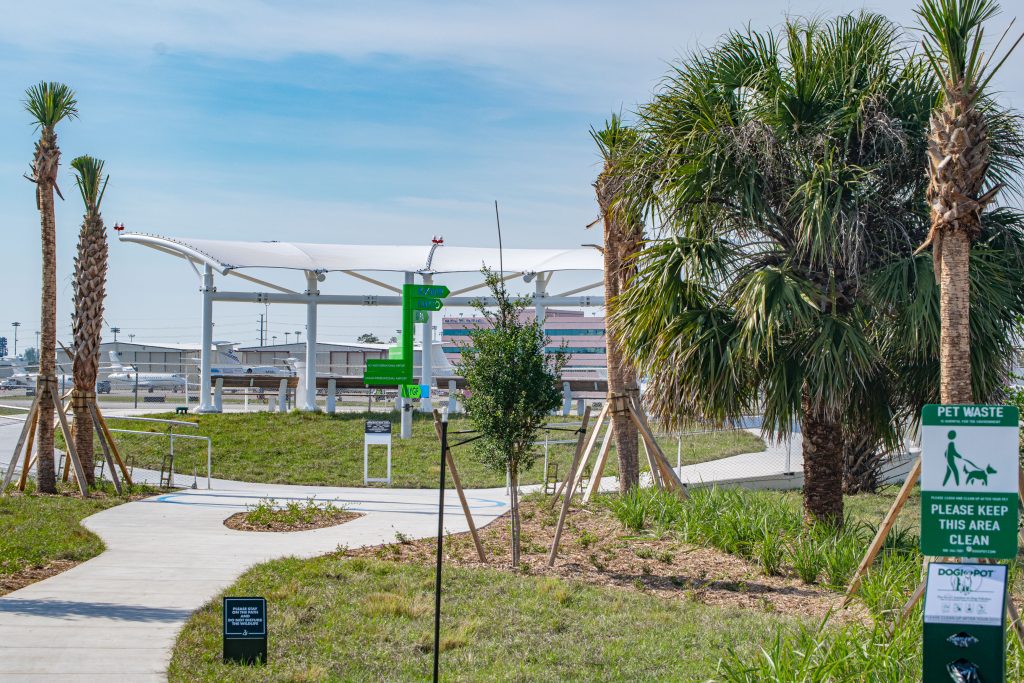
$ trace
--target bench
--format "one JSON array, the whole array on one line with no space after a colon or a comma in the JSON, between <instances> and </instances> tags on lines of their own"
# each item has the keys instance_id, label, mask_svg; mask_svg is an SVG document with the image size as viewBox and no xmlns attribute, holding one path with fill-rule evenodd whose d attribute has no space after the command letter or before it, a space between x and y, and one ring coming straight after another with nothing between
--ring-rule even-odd
<instances>
[{"instance_id":1,"label":"bench","mask_svg":"<svg viewBox=\"0 0 1024 683\"><path fill-rule=\"evenodd\" d=\"M175 413L178 415L184 415L188 414L189 408L186 406L179 406L175 408Z\"/></svg>"}]
</instances>

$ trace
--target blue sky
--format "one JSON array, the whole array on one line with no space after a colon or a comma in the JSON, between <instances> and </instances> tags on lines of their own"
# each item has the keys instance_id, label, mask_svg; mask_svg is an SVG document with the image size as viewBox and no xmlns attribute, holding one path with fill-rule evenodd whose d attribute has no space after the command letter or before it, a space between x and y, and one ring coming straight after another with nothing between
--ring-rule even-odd
<instances>
[{"instance_id":1,"label":"blue sky","mask_svg":"<svg viewBox=\"0 0 1024 683\"><path fill-rule=\"evenodd\" d=\"M0 335L11 335L10 321L22 321L21 346L38 328L39 240L32 185L24 180L35 136L21 103L24 88L42 79L65 81L77 90L81 118L58 129L64 160L60 181L67 201L58 202L59 335L69 336L72 257L82 208L66 162L84 152L106 160L111 179L103 210L108 226L121 221L134 230L178 236L422 245L439 232L453 245L494 245L493 200L500 201L506 246L574 246L600 238L584 228L596 215L591 184L599 164L587 130L615 111L629 112L649 97L671 60L748 21L756 28L775 26L788 14L825 15L882 5L829 2L533 2L280 2L183 0L178 2L16 3L7 5L0 31L0 204L4 216ZM113 243L107 320L141 341L195 341L199 335L200 303L194 276L184 263L134 246ZM396 326L397 312L345 308L321 313L321 339L347 340L366 330L388 335ZM255 342L261 306L218 305L216 338ZM1024 105L1023 48L1009 60L997 85L1016 106ZM303 310L279 306L270 309L272 335L303 328ZM895 20L911 24L913 2L884 8ZM323 292L353 292L361 289L331 277ZM1004 3L1007 13L995 21L1001 29L1014 3Z\"/></svg>"}]
</instances>

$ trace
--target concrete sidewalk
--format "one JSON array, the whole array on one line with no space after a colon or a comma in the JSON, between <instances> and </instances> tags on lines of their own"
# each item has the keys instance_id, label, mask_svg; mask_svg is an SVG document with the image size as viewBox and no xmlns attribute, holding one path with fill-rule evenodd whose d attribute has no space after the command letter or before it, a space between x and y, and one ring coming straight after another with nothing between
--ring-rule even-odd
<instances>
[{"instance_id":1,"label":"concrete sidewalk","mask_svg":"<svg viewBox=\"0 0 1024 683\"><path fill-rule=\"evenodd\" d=\"M0 597L0 681L162 681L176 636L189 615L230 585L250 566L282 556L312 557L333 551L340 546L357 547L393 542L398 532L416 539L437 533L437 492L429 489L402 489L283 486L214 481L215 490L182 490L114 507L87 518L82 524L105 540L106 552L61 574ZM261 499L307 499L316 496L365 515L337 527L292 533L238 532L225 527L222 520ZM476 525L483 526L505 512L508 503L503 489L466 491ZM445 528L456 533L468 528L456 495L446 495ZM10 453L17 431L0 426L0 456Z\"/></svg>"}]
</instances>

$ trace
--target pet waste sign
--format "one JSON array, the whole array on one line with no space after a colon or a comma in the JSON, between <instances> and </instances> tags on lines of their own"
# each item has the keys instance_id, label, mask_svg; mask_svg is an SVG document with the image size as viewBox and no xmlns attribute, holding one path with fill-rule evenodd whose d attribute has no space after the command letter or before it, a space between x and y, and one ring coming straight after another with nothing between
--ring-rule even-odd
<instances>
[{"instance_id":1,"label":"pet waste sign","mask_svg":"<svg viewBox=\"0 0 1024 683\"><path fill-rule=\"evenodd\" d=\"M1019 410L1012 406L986 405L927 405L922 409L921 532L921 550L924 555L968 558L1013 559L1017 553L1018 495L1018 435Z\"/></svg>"}]
</instances>

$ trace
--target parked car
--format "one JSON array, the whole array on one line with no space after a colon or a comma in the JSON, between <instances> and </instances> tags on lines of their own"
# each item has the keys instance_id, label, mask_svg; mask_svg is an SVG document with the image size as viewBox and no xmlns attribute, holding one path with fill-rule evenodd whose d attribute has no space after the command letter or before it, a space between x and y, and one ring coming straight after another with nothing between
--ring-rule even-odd
<instances>
[{"instance_id":1,"label":"parked car","mask_svg":"<svg viewBox=\"0 0 1024 683\"><path fill-rule=\"evenodd\" d=\"M96 384L96 394L111 394L111 382L108 380L98 380Z\"/></svg>"}]
</instances>

